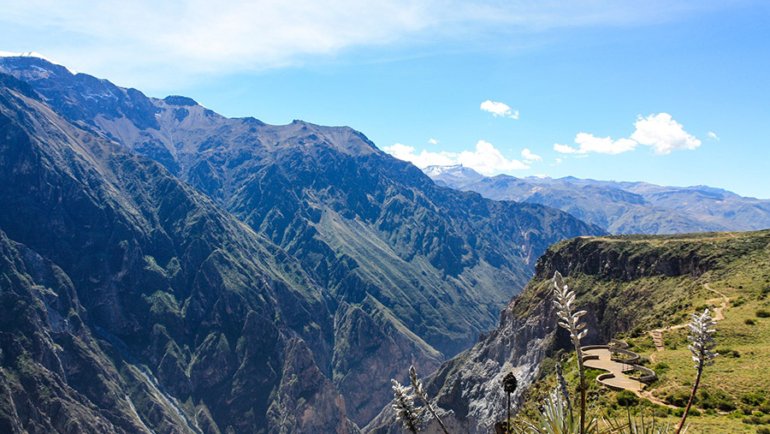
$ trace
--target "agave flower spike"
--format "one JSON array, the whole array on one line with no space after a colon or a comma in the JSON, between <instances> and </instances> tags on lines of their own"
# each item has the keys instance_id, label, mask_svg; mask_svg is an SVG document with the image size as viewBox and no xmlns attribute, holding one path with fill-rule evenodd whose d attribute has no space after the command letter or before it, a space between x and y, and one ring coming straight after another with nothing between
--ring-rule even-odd
<instances>
[{"instance_id":1,"label":"agave flower spike","mask_svg":"<svg viewBox=\"0 0 770 434\"><path fill-rule=\"evenodd\" d=\"M570 290L568 286L564 284L562 275L557 271L553 275L554 295L554 304L558 318L558 325L568 331L573 345L575 349L578 367L579 376L580 402L580 434L585 434L586 391L585 369L583 363L583 355L581 341L586 335L588 330L585 324L579 320L588 312L584 310L576 310L574 304L576 297L575 292Z\"/></svg>"},{"instance_id":2,"label":"agave flower spike","mask_svg":"<svg viewBox=\"0 0 770 434\"><path fill-rule=\"evenodd\" d=\"M694 400L702 375L704 367L713 364L713 360L718 354L712 351L716 345L714 339L715 330L716 323L711 316L708 307L701 313L693 313L689 327L690 333L687 339L691 342L688 346L692 354L692 358L696 372L696 379L692 389L691 394L681 420L675 432L679 434L683 428L687 417Z\"/></svg>"},{"instance_id":3,"label":"agave flower spike","mask_svg":"<svg viewBox=\"0 0 770 434\"><path fill-rule=\"evenodd\" d=\"M414 401L414 395L411 387L401 385L396 379L391 379L394 396L394 401L392 406L396 414L396 419L402 423L404 427L414 434L416 434L420 428L423 412L421 408L417 407Z\"/></svg>"},{"instance_id":4,"label":"agave flower spike","mask_svg":"<svg viewBox=\"0 0 770 434\"><path fill-rule=\"evenodd\" d=\"M410 376L410 381L415 394L415 395L421 399L432 416L436 419L442 430L445 434L449 434L446 427L441 419L435 411L425 390L422 382L418 376L416 370L414 366L410 366L409 372Z\"/></svg>"}]
</instances>

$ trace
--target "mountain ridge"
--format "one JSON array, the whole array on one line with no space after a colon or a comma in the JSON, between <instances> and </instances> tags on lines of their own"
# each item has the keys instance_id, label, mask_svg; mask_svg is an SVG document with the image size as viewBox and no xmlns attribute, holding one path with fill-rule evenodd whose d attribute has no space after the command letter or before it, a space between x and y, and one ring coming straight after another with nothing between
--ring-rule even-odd
<instances>
[{"instance_id":1,"label":"mountain ridge","mask_svg":"<svg viewBox=\"0 0 770 434\"><path fill-rule=\"evenodd\" d=\"M485 177L467 168L454 166L450 168L429 167L424 170L439 184L466 191L475 191L490 199L537 203L561 209L583 220L597 225L612 233L622 234L637 233L657 234L741 230L758 230L770 227L770 201L740 196L724 189L705 186L673 187L657 185L645 182L622 182L575 178L570 176L558 179L533 177L519 178L507 175Z\"/></svg>"}]
</instances>

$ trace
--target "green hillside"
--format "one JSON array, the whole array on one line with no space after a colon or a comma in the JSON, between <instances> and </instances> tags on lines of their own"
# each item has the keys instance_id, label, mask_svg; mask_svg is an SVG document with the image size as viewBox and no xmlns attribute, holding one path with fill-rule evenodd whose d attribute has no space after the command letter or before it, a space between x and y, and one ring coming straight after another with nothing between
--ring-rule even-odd
<instances>
[{"instance_id":1,"label":"green hillside","mask_svg":"<svg viewBox=\"0 0 770 434\"><path fill-rule=\"evenodd\" d=\"M556 269L565 272L567 284L577 292L577 306L590 310L587 321L591 332L584 343L607 343L611 338L624 339L633 351L642 356L642 364L654 370L659 379L637 394L621 391L611 391L592 380L603 371L589 370L590 396L594 411L598 416L625 417L627 413L622 404L640 402L630 411L656 416L660 422L677 422L688 397L695 374L687 344L687 328L676 327L687 322L691 313L709 307L718 320L716 340L718 356L713 366L706 367L695 405L698 411L688 419L691 433L753 433L770 427L770 231L740 233L718 233L672 236L637 236L581 238L557 244L541 260L536 277L514 306L514 314L523 315L549 297L552 286L549 278ZM556 384L555 365L557 360L567 358L564 363L565 375L572 388L577 385L574 356L556 350L541 365L540 376L526 396L522 414L535 412L536 404ZM657 329L662 337L657 348L651 334ZM556 343L562 343L560 332L556 336Z\"/></svg>"}]
</instances>

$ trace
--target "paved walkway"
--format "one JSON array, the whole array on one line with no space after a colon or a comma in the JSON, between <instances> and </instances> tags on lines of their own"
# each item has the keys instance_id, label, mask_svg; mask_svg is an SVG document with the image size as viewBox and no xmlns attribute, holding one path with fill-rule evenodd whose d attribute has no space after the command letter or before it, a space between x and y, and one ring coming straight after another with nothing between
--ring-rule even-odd
<instances>
[{"instance_id":1,"label":"paved walkway","mask_svg":"<svg viewBox=\"0 0 770 434\"><path fill-rule=\"evenodd\" d=\"M588 349L583 351L584 356L598 356L598 359L592 359L584 360L584 366L592 368L599 369L610 372L615 377L606 378L601 380L597 379L600 383L604 384L612 388L629 390L634 391L640 391L644 386L644 384L627 376L624 372L633 369L631 365L617 362L611 360L611 352L607 349Z\"/></svg>"},{"instance_id":2,"label":"paved walkway","mask_svg":"<svg viewBox=\"0 0 770 434\"><path fill-rule=\"evenodd\" d=\"M656 404L671 408L677 408L656 397L649 391L642 390L645 384L628 376L623 372L629 370L630 365L616 362L611 359L611 352L607 349L588 349L584 351L584 356L589 355L593 355L598 356L598 359L591 359L583 361L586 367L599 369L607 371L614 376L610 378L596 379L602 384L615 389L622 389L630 391L639 397L646 399Z\"/></svg>"}]
</instances>

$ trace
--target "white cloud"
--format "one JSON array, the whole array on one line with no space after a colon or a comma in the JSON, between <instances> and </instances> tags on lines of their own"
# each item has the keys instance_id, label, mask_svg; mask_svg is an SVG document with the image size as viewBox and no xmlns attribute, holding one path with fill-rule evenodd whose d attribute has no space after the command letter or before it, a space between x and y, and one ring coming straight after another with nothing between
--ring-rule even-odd
<instances>
[{"instance_id":1,"label":"white cloud","mask_svg":"<svg viewBox=\"0 0 770 434\"><path fill-rule=\"evenodd\" d=\"M423 150L417 153L416 148L398 143L388 147L383 147L384 151L399 159L411 162L421 168L433 165L440 165L444 166L461 164L486 175L492 175L520 170L525 170L530 168L527 163L513 159L508 159L492 144L484 140L479 140L476 144L474 150L466 150L458 153L448 152L431 152Z\"/></svg>"},{"instance_id":2,"label":"white cloud","mask_svg":"<svg viewBox=\"0 0 770 434\"><path fill-rule=\"evenodd\" d=\"M552 147L556 152L564 154L578 154L583 155L591 153L609 154L613 155L633 151L639 145L650 146L656 154L661 155L670 154L673 150L682 149L693 150L701 146L701 141L684 130L683 126L674 120L669 113L657 113L645 117L639 116L634 124L635 129L629 138L622 138L614 140L610 137L597 137L590 133L581 132L577 134L574 140L578 147L557 143Z\"/></svg>"},{"instance_id":3,"label":"white cloud","mask_svg":"<svg viewBox=\"0 0 770 434\"><path fill-rule=\"evenodd\" d=\"M489 100L486 100L480 104L480 109L487 112L491 113L495 117L508 117L512 119L519 120L519 110L514 110L508 105L502 102L498 102Z\"/></svg>"},{"instance_id":4,"label":"white cloud","mask_svg":"<svg viewBox=\"0 0 770 434\"><path fill-rule=\"evenodd\" d=\"M720 139L718 135L714 132L713 131L709 131L707 134L708 137L712 140L714 140L719 141Z\"/></svg>"},{"instance_id":5,"label":"white cloud","mask_svg":"<svg viewBox=\"0 0 770 434\"><path fill-rule=\"evenodd\" d=\"M56 58L68 66L128 84L151 88L163 80L172 85L202 75L221 75L301 64L321 55L331 57L350 49L388 47L402 48L420 44L424 47L447 42L457 45L464 39L471 48L480 42L499 41L507 48L512 36L524 41L540 39L543 31L576 27L639 25L677 19L704 8L717 9L723 7L685 0L650 0L646 2L607 0L567 2L513 0L502 2L495 0L301 0L167 0L160 2L153 0L25 0L3 2L0 17L0 40L11 45L3 48L20 51L34 49Z\"/></svg>"},{"instance_id":6,"label":"white cloud","mask_svg":"<svg viewBox=\"0 0 770 434\"><path fill-rule=\"evenodd\" d=\"M437 145L439 142L440 141L434 138L430 138L428 141L429 144L433 145Z\"/></svg>"},{"instance_id":7,"label":"white cloud","mask_svg":"<svg viewBox=\"0 0 770 434\"><path fill-rule=\"evenodd\" d=\"M419 154L414 152L417 150L413 147L397 143L395 145L383 147L384 151L401 160L408 161L421 168L434 165L444 166L457 164L457 154L446 152L430 152L423 149Z\"/></svg>"},{"instance_id":8,"label":"white cloud","mask_svg":"<svg viewBox=\"0 0 770 434\"><path fill-rule=\"evenodd\" d=\"M635 130L630 138L643 145L651 146L656 154L663 155L671 153L673 150L682 149L693 150L697 148L701 145L701 141L685 131L682 125L675 121L669 113L661 113L657 114L652 114L646 117L639 116L635 124Z\"/></svg>"},{"instance_id":9,"label":"white cloud","mask_svg":"<svg viewBox=\"0 0 770 434\"><path fill-rule=\"evenodd\" d=\"M614 141L611 137L597 137L589 133L580 132L576 136L574 140L578 147L574 147L562 144L554 144L554 151L565 154L585 154L590 153L617 154L633 150L638 143L634 140L623 138Z\"/></svg>"},{"instance_id":10,"label":"white cloud","mask_svg":"<svg viewBox=\"0 0 770 434\"><path fill-rule=\"evenodd\" d=\"M525 148L521 151L521 155L524 160L530 162L538 161L542 161L542 157L538 155L533 153L530 149L526 148Z\"/></svg>"},{"instance_id":11,"label":"white cloud","mask_svg":"<svg viewBox=\"0 0 770 434\"><path fill-rule=\"evenodd\" d=\"M475 151L464 151L459 154L457 160L461 164L471 168L485 175L490 175L517 170L524 170L529 169L528 165L518 160L509 160L504 157L501 152L490 143L480 139L476 144Z\"/></svg>"}]
</instances>

